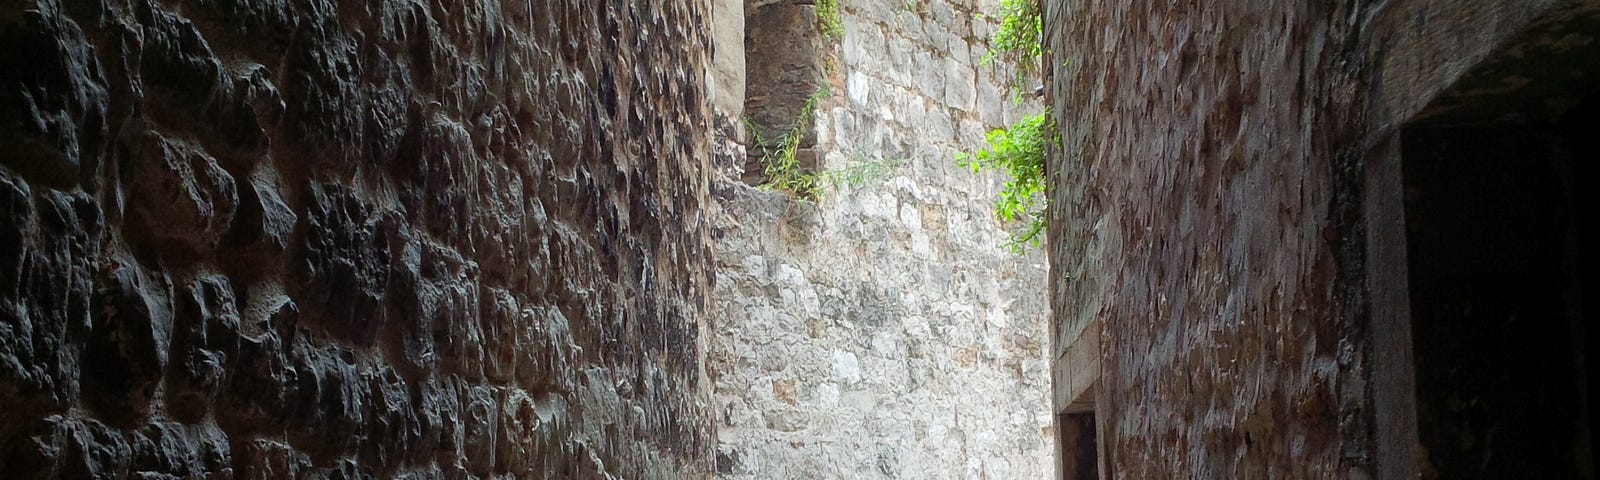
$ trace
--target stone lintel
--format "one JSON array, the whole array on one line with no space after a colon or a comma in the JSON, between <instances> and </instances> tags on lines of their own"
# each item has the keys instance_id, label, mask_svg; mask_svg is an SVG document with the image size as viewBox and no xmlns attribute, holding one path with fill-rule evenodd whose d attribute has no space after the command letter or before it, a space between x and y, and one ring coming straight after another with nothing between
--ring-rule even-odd
<instances>
[{"instance_id":1,"label":"stone lintel","mask_svg":"<svg viewBox=\"0 0 1600 480\"><path fill-rule=\"evenodd\" d=\"M1058 413L1081 413L1093 410L1094 400L1094 387L1099 377L1100 369L1099 353L1100 349L1100 321L1095 321L1084 328L1081 334L1054 359L1052 366L1054 411Z\"/></svg>"}]
</instances>

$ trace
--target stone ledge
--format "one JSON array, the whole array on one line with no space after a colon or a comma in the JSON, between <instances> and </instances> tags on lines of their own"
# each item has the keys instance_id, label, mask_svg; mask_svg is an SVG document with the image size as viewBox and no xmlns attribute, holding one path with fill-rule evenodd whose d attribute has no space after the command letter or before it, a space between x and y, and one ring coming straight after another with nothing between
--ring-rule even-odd
<instances>
[{"instance_id":1,"label":"stone ledge","mask_svg":"<svg viewBox=\"0 0 1600 480\"><path fill-rule=\"evenodd\" d=\"M1095 386L1099 377L1100 367L1099 357L1100 345L1100 322L1096 321L1085 327L1081 334L1068 346L1064 349L1052 364L1053 388L1053 410L1058 413L1083 413L1094 409Z\"/></svg>"}]
</instances>

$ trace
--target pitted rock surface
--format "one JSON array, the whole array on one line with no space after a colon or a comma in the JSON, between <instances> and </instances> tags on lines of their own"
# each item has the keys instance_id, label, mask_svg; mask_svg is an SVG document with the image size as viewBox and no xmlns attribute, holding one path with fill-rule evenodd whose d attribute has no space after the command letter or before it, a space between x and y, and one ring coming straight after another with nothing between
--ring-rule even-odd
<instances>
[{"instance_id":1,"label":"pitted rock surface","mask_svg":"<svg viewBox=\"0 0 1600 480\"><path fill-rule=\"evenodd\" d=\"M1410 179L1400 182L1399 129L1406 123L1471 103L1444 93L1469 70L1544 17L1593 26L1592 3L1579 1L1415 0L1302 3L1243 1L1181 4L1140 2L1044 1L1046 45L1057 56L1049 89L1065 139L1050 167L1053 340L1059 350L1075 343L1090 328L1098 330L1098 384L1093 391L1101 474L1116 478L1417 478L1420 466L1415 418L1395 407L1419 391L1398 377L1412 373L1411 350L1378 341L1411 342L1405 304L1403 288L1378 288L1385 277L1405 271L1406 225L1397 202L1411 202ZM1510 58L1544 63L1551 41L1514 54ZM1558 68L1560 84L1583 77L1590 68ZM1559 34L1576 44L1591 44L1589 28ZM1504 97L1488 105L1513 107Z\"/></svg>"},{"instance_id":2,"label":"pitted rock surface","mask_svg":"<svg viewBox=\"0 0 1600 480\"><path fill-rule=\"evenodd\" d=\"M704 475L711 470L711 427L701 325L711 289L706 221L710 160L708 2L468 2L221 0L24 0L0 9L0 197L0 468L6 478L678 478Z\"/></svg>"}]
</instances>

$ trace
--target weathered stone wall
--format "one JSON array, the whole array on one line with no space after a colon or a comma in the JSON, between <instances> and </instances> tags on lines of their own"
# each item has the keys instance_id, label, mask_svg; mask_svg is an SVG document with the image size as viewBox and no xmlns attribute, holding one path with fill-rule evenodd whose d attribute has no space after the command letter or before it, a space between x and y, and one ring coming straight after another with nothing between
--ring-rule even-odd
<instances>
[{"instance_id":1,"label":"weathered stone wall","mask_svg":"<svg viewBox=\"0 0 1600 480\"><path fill-rule=\"evenodd\" d=\"M1051 304L1066 316L1057 325L1064 328L1101 321L1101 379L1097 389L1102 454L1112 478L1348 478L1366 444L1341 442L1363 414L1337 395L1358 371L1339 303L1340 241L1356 233L1339 208L1339 156L1354 140L1345 72L1335 59L1351 53L1341 40L1343 13L1291 2L1236 2L1193 4L1053 2L1048 11L1055 51L1070 64L1057 72L1054 92L1066 139L1052 205L1051 260L1060 268Z\"/></svg>"},{"instance_id":2,"label":"weathered stone wall","mask_svg":"<svg viewBox=\"0 0 1600 480\"><path fill-rule=\"evenodd\" d=\"M1581 2L1439 1L1273 2L1252 0L1208 3L1046 1L1046 36L1057 56L1052 93L1065 137L1063 154L1053 163L1050 262L1056 267L1051 292L1058 355L1098 331L1095 403L1102 473L1112 478L1416 478L1419 457L1410 405L1410 364L1397 130L1467 69L1555 5Z\"/></svg>"},{"instance_id":3,"label":"weathered stone wall","mask_svg":"<svg viewBox=\"0 0 1600 480\"><path fill-rule=\"evenodd\" d=\"M6 478L335 477L686 478L709 473L712 431L701 324L707 299L709 139L707 2L203 0L24 1L0 6L0 339L0 470Z\"/></svg>"},{"instance_id":4,"label":"weathered stone wall","mask_svg":"<svg viewBox=\"0 0 1600 480\"><path fill-rule=\"evenodd\" d=\"M860 184L823 185L814 203L744 185L738 176L746 155L732 140L718 156L729 168L715 186L717 276L709 369L716 385L719 478L1048 478L1052 471L1044 284L1046 268L1041 251L1020 257L1001 248L1007 233L991 211L1000 183L996 174L975 174L955 163L954 153L980 146L984 133L1038 106L1012 106L1002 86L1009 74L978 66L993 25L973 17L997 2L861 0L843 2L845 35L825 44L819 64L831 95L822 102L815 127L820 172L857 172ZM771 91L750 74L751 91ZM748 24L748 36L771 34Z\"/></svg>"},{"instance_id":5,"label":"weathered stone wall","mask_svg":"<svg viewBox=\"0 0 1600 480\"><path fill-rule=\"evenodd\" d=\"M1248 1L1195 4L1056 2L1047 4L1047 37L1067 66L1056 70L1053 92L1065 135L1064 155L1055 165L1050 260L1059 267L1051 305L1066 316L1056 322L1061 329L1099 321L1101 373L1096 393L1104 472L1115 478L1358 478L1371 473L1370 409L1360 382L1367 380L1359 299L1361 155L1365 148L1359 95L1364 56L1358 33L1365 3L1323 4ZM1072 331L1058 331L1058 348L1075 340Z\"/></svg>"}]
</instances>

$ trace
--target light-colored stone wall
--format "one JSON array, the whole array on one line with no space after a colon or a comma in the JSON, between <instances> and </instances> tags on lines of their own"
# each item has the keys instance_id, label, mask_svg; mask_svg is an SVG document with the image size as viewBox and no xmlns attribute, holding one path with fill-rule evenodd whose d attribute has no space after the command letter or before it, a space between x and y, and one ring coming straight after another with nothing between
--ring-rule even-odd
<instances>
[{"instance_id":1,"label":"light-colored stone wall","mask_svg":"<svg viewBox=\"0 0 1600 480\"><path fill-rule=\"evenodd\" d=\"M743 114L744 94L746 86L744 30L744 0L713 0L709 19L712 45L712 68L708 77L711 85L709 89L715 113L735 118Z\"/></svg>"},{"instance_id":2,"label":"light-colored stone wall","mask_svg":"<svg viewBox=\"0 0 1600 480\"><path fill-rule=\"evenodd\" d=\"M715 251L717 259L709 365L716 391L719 477L730 479L807 478L1049 478L1053 470L1046 327L1045 260L1039 251L1020 257L1001 248L1007 232L991 211L1001 181L997 174L976 174L956 164L955 153L980 145L984 132L1039 108L1013 105L1005 95L1007 73L979 65L994 25L974 18L977 10L992 11L994 2L845 0L845 34L831 50L831 97L823 103L816 125L824 170L841 171L865 165L888 166L886 175L867 175L862 184L827 187L814 204L745 185L725 174L716 182Z\"/></svg>"}]
</instances>

